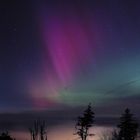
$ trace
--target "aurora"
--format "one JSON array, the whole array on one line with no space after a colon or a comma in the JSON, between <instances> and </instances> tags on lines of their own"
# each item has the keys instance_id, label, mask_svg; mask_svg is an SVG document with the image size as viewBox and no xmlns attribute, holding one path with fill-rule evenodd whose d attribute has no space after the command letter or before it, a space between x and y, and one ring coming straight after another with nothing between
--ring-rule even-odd
<instances>
[{"instance_id":1,"label":"aurora","mask_svg":"<svg viewBox=\"0 0 140 140\"><path fill-rule=\"evenodd\" d=\"M109 0L107 2L99 1L82 1L74 0L66 2L62 0L61 3L55 0L51 1L37 1L16 2L11 5L8 10L6 8L2 10L3 15L2 17L1 54L1 70L0 68L1 82L0 89L2 97L0 98L1 104L0 110L18 110L35 109L39 110L44 109L51 109L67 107L77 107L84 106L91 102L96 106L102 110L104 107L109 109L111 114L113 111L111 105L118 109L126 106L137 109L139 105L140 91L139 85L140 81L140 70L139 61L140 57L139 40L139 27L140 19L138 14L139 12L139 2L136 1L128 3L117 1L113 2ZM7 7L5 2L2 7Z\"/></svg>"},{"instance_id":2,"label":"aurora","mask_svg":"<svg viewBox=\"0 0 140 140\"><path fill-rule=\"evenodd\" d=\"M115 17L115 13L112 9L119 7L119 5L112 4L110 8L109 5L104 5L106 9L104 10L98 7L94 7L94 4L90 5L90 3L82 2L77 6L77 2L63 3L59 4L57 3L48 3L41 4L41 10L39 10L40 17L38 21L42 45L42 72L38 82L29 83L30 94L34 102L38 102L39 106L39 98L42 105L41 106L47 107L49 101L53 104L63 104L71 106L77 106L84 105L90 102L94 102L98 106L102 105L112 100L117 100L133 96L139 96L139 70L140 68L138 63L139 55L139 49L137 44L134 48L127 42L125 42L126 32L129 34L129 29L125 32L114 23L123 20L121 17ZM121 26L128 25L127 20L130 20L131 16L127 16L125 21L120 23ZM118 13L123 9L118 9ZM114 16L110 15L110 10ZM135 41L132 37L131 42ZM135 28L130 28L135 31ZM118 35L122 32L122 35Z\"/></svg>"}]
</instances>

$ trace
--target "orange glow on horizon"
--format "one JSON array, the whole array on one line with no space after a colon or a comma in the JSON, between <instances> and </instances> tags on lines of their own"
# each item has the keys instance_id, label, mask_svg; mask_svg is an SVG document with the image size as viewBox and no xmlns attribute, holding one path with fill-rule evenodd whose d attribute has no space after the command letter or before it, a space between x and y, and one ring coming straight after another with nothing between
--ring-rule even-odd
<instances>
[{"instance_id":1,"label":"orange glow on horizon","mask_svg":"<svg viewBox=\"0 0 140 140\"><path fill-rule=\"evenodd\" d=\"M48 140L81 140L75 135L73 135L75 132L74 126L73 126L70 124L66 125L62 125L56 126L54 128L48 129ZM94 126L90 131L96 135L92 137L88 137L88 140L99 140L105 132L109 132L114 128L110 127L96 126ZM14 131L10 133L12 136L18 140L18 139L23 140L28 140L32 139L30 138L30 134L27 130L26 132L18 131L16 132Z\"/></svg>"}]
</instances>

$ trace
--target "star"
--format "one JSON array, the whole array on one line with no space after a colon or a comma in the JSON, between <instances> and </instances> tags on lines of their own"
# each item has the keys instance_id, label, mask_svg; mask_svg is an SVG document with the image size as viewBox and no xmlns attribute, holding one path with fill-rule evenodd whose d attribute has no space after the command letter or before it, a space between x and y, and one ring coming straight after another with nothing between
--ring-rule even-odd
<instances>
[{"instance_id":1,"label":"star","mask_svg":"<svg viewBox=\"0 0 140 140\"><path fill-rule=\"evenodd\" d=\"M16 32L17 30L17 28L14 28L13 31Z\"/></svg>"}]
</instances>

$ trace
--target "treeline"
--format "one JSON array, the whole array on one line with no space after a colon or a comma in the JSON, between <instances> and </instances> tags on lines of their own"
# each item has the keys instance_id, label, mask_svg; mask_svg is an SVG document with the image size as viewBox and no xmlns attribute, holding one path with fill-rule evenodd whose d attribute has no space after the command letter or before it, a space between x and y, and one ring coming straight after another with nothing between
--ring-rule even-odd
<instances>
[{"instance_id":1,"label":"treeline","mask_svg":"<svg viewBox=\"0 0 140 140\"><path fill-rule=\"evenodd\" d=\"M138 129L139 125L137 121L134 117L134 116L130 111L130 109L126 108L123 114L121 115L119 124L116 126L116 130L115 128L110 135L111 136L106 136L109 134L104 134L101 139L102 140L134 140L138 139ZM87 108L83 113L83 115L78 117L77 122L75 127L76 129L76 133L74 134L78 135L81 140L87 140L88 135L89 136L93 136L97 134L92 133L89 133L89 129L94 125L94 121L95 117L94 112L90 104L89 104Z\"/></svg>"},{"instance_id":2,"label":"treeline","mask_svg":"<svg viewBox=\"0 0 140 140\"><path fill-rule=\"evenodd\" d=\"M138 138L138 131L139 125L133 114L130 111L130 109L126 108L123 114L121 115L119 124L116 127L111 133L104 133L99 140L137 140ZM89 131L94 125L95 119L95 113L90 103L85 110L82 115L78 116L75 126L75 131L74 135L77 135L77 138L83 140L87 140L89 136L90 137L93 137L93 140L94 140L94 135L97 135L93 132ZM45 121L40 120L36 120L35 122L34 120L33 126L29 128L30 138L32 140L48 140L47 135L46 129L46 125ZM5 132L0 134L0 140L15 140L15 139L11 137L8 133L9 132ZM108 137L108 134L110 135Z\"/></svg>"}]
</instances>

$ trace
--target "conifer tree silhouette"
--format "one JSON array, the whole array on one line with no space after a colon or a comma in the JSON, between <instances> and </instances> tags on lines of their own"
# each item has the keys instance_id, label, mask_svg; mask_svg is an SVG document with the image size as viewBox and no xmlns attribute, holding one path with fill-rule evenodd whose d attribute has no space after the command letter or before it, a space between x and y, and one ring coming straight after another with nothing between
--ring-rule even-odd
<instances>
[{"instance_id":1,"label":"conifer tree silhouette","mask_svg":"<svg viewBox=\"0 0 140 140\"><path fill-rule=\"evenodd\" d=\"M75 135L78 135L82 140L86 140L87 138L87 136L92 136L95 134L90 134L89 132L89 128L92 127L92 126L94 122L94 112L92 110L91 104L89 104L87 108L84 112L83 115L78 117L77 122L75 128L76 128L76 132Z\"/></svg>"},{"instance_id":2,"label":"conifer tree silhouette","mask_svg":"<svg viewBox=\"0 0 140 140\"><path fill-rule=\"evenodd\" d=\"M131 114L129 109L127 108L125 111L124 115L123 113L120 119L120 124L118 126L119 130L118 135L118 139L121 140L135 140L135 139L137 135L138 124L134 118L133 119L133 114Z\"/></svg>"}]
</instances>

